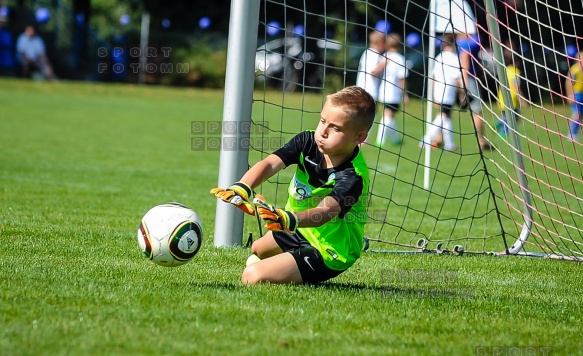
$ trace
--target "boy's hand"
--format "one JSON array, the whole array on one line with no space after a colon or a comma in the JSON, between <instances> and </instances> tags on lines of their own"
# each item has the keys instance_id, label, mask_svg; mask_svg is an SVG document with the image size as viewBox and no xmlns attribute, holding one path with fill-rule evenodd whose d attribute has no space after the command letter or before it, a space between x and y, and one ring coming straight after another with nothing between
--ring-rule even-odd
<instances>
[{"instance_id":1,"label":"boy's hand","mask_svg":"<svg viewBox=\"0 0 583 356\"><path fill-rule=\"evenodd\" d=\"M247 214L251 215L255 215L255 210L253 205L249 202L249 198L252 194L252 190L250 186L242 182L236 182L227 189L219 188L214 188L209 192L225 202L235 205L237 207Z\"/></svg>"},{"instance_id":2,"label":"boy's hand","mask_svg":"<svg viewBox=\"0 0 583 356\"><path fill-rule=\"evenodd\" d=\"M277 209L269 203L267 203L262 195L257 194L253 201L257 208L257 211L260 217L266 222L265 227L270 230L275 231L282 231L293 234L298 226L298 220L296 215L292 212L286 211L281 209Z\"/></svg>"},{"instance_id":3,"label":"boy's hand","mask_svg":"<svg viewBox=\"0 0 583 356\"><path fill-rule=\"evenodd\" d=\"M469 101L467 96L465 92L463 91L461 91L458 95L458 101L460 109L463 111L467 110L469 106Z\"/></svg>"}]
</instances>

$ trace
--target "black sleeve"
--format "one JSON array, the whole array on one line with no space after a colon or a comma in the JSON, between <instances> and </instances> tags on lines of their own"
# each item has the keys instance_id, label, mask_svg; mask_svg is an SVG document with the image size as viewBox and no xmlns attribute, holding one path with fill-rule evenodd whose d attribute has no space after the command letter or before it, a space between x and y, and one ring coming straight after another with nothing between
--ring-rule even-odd
<instances>
[{"instance_id":1,"label":"black sleeve","mask_svg":"<svg viewBox=\"0 0 583 356\"><path fill-rule=\"evenodd\" d=\"M305 131L300 133L295 136L288 142L282 147L274 152L272 153L279 157L287 167L293 164L298 164L300 159L301 152L305 150L311 139L313 140L313 132Z\"/></svg>"},{"instance_id":2,"label":"black sleeve","mask_svg":"<svg viewBox=\"0 0 583 356\"><path fill-rule=\"evenodd\" d=\"M355 204L359 203L359 199L363 192L362 191L364 187L362 177L356 174L355 170L353 168L349 168L337 173L335 186L329 196L335 199L341 207L341 211L339 215L341 219L346 215Z\"/></svg>"}]
</instances>

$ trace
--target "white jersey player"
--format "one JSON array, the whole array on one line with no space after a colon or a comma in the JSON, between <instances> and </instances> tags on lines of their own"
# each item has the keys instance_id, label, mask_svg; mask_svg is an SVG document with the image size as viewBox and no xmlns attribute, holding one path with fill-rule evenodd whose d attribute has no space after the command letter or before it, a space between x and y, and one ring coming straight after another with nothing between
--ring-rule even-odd
<instances>
[{"instance_id":1,"label":"white jersey player","mask_svg":"<svg viewBox=\"0 0 583 356\"><path fill-rule=\"evenodd\" d=\"M383 118L377 134L376 146L382 147L389 137L394 145L399 145L402 141L396 127L395 114L399 111L401 103L408 103L408 96L406 90L406 78L408 74L405 57L399 52L401 48L401 37L397 34L390 34L387 38L387 51L378 67L373 72L373 74L382 73L382 78L379 90L379 96L378 101L384 104Z\"/></svg>"},{"instance_id":2,"label":"white jersey player","mask_svg":"<svg viewBox=\"0 0 583 356\"><path fill-rule=\"evenodd\" d=\"M367 91L373 98L376 102L378 100L378 96L380 81L380 76L371 74L372 72L377 66L380 61L385 50L385 36L382 32L374 31L369 34L369 48L366 49L361 56L358 69L356 84L356 86L360 87Z\"/></svg>"},{"instance_id":3,"label":"white jersey player","mask_svg":"<svg viewBox=\"0 0 583 356\"><path fill-rule=\"evenodd\" d=\"M466 101L462 80L462 74L459 57L456 51L455 37L451 34L444 34L442 38L442 52L436 56L434 69L432 75L434 85L433 92L433 102L440 106L440 111L435 118L427 132L421 144L434 146L438 135L442 132L444 150L453 151L457 149L453 137L453 123L451 117L451 111L456 102L457 97L459 96L462 104Z\"/></svg>"}]
</instances>

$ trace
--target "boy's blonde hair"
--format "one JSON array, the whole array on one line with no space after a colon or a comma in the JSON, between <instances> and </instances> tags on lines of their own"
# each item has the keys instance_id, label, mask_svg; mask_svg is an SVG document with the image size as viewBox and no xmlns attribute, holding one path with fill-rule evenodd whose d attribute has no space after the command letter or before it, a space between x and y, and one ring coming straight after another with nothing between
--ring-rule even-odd
<instances>
[{"instance_id":1,"label":"boy's blonde hair","mask_svg":"<svg viewBox=\"0 0 583 356\"><path fill-rule=\"evenodd\" d=\"M376 105L375 101L370 94L360 87L354 86L350 86L327 96L327 100L333 105L342 108L348 115L353 122L357 124L355 129L366 131L370 130L373 124L376 111Z\"/></svg>"}]
</instances>

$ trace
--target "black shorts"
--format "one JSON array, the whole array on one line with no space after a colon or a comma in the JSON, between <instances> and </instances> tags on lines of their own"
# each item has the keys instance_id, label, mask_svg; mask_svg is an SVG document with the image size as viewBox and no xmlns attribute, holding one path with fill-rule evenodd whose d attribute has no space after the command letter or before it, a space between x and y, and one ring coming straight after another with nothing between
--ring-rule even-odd
<instances>
[{"instance_id":1,"label":"black shorts","mask_svg":"<svg viewBox=\"0 0 583 356\"><path fill-rule=\"evenodd\" d=\"M442 104L441 107L440 112L445 114L446 116L450 117L453 106L454 105Z\"/></svg>"},{"instance_id":2,"label":"black shorts","mask_svg":"<svg viewBox=\"0 0 583 356\"><path fill-rule=\"evenodd\" d=\"M400 108L400 104L398 103L384 103L384 107L391 110L396 113L397 112L398 112Z\"/></svg>"},{"instance_id":3,"label":"black shorts","mask_svg":"<svg viewBox=\"0 0 583 356\"><path fill-rule=\"evenodd\" d=\"M308 241L297 232L293 235L283 232L279 232L273 231L272 233L275 241L284 252L289 252L294 258L302 277L303 283L312 284L316 284L328 280L337 276L344 271L339 271L333 270L326 266L320 253L317 249L310 245Z\"/></svg>"}]
</instances>

